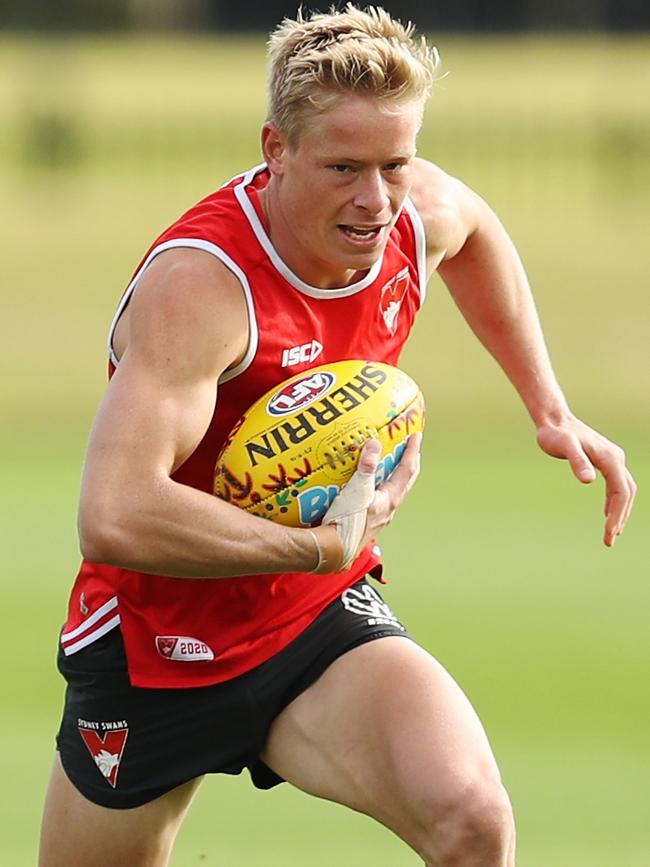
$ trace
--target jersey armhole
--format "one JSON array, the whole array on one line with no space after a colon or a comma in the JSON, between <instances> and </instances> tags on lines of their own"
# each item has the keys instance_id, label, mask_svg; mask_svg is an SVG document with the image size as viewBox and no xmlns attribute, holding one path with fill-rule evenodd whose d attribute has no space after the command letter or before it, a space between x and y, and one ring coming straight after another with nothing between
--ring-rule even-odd
<instances>
[{"instance_id":1,"label":"jersey armhole","mask_svg":"<svg viewBox=\"0 0 650 867\"><path fill-rule=\"evenodd\" d=\"M162 252L175 248L191 248L203 250L215 256L228 268L238 280L243 290L247 311L249 326L249 338L245 355L237 365L226 370L219 378L220 383L227 382L242 373L253 362L258 346L259 336L251 287L246 276L242 270L223 249L206 240L191 238L178 238L164 242L153 248L131 281L121 299L109 329L107 345L110 360L116 368L120 362L115 353L113 342L114 332L120 318L130 301L141 277L154 258Z\"/></svg>"},{"instance_id":2,"label":"jersey armhole","mask_svg":"<svg viewBox=\"0 0 650 867\"><path fill-rule=\"evenodd\" d=\"M415 238L416 256L418 275L420 299L420 308L423 304L426 297L428 277L427 270L427 253L426 236L423 221L417 209L411 199L407 197L404 203L404 208L408 214L412 225Z\"/></svg>"}]
</instances>

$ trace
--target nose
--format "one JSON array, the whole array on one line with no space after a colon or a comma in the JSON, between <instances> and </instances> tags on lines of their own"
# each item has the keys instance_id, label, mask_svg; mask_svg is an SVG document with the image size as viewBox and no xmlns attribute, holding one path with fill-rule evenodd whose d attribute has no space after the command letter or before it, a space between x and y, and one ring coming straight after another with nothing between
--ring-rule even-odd
<instances>
[{"instance_id":1,"label":"nose","mask_svg":"<svg viewBox=\"0 0 650 867\"><path fill-rule=\"evenodd\" d=\"M370 170L359 175L355 192L354 204L371 215L378 216L388 208L390 204L390 199L388 195L384 178L380 170Z\"/></svg>"}]
</instances>

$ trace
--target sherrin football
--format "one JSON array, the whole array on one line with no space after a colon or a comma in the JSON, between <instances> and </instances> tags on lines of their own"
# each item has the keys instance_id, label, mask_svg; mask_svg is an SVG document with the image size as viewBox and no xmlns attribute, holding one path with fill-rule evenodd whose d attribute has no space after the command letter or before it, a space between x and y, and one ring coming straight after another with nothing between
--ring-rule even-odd
<instances>
[{"instance_id":1,"label":"sherrin football","mask_svg":"<svg viewBox=\"0 0 650 867\"><path fill-rule=\"evenodd\" d=\"M253 514L295 527L307 527L319 524L331 502L355 471L361 447L369 438L381 441L382 451L376 477L377 486L388 478L399 461L410 435L424 428L424 400L416 383L402 371L387 364L358 360L349 360L315 367L287 379L255 402L238 422L226 441L216 463L214 485L215 494Z\"/></svg>"}]
</instances>

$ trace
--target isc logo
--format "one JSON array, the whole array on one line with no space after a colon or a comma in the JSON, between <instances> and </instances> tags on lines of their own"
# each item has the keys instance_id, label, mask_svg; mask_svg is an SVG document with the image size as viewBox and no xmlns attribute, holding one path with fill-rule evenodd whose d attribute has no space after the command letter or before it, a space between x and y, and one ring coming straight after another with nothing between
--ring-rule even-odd
<instances>
[{"instance_id":1,"label":"isc logo","mask_svg":"<svg viewBox=\"0 0 650 867\"><path fill-rule=\"evenodd\" d=\"M282 367L292 366L300 363L304 363L314 361L321 353L324 347L315 339L308 343L283 350L282 357Z\"/></svg>"}]
</instances>

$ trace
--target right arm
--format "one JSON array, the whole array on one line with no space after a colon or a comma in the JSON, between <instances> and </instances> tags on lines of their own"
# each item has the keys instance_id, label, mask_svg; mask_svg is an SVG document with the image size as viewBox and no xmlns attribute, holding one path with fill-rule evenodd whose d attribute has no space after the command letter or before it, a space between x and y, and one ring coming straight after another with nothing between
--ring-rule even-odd
<instances>
[{"instance_id":1,"label":"right arm","mask_svg":"<svg viewBox=\"0 0 650 867\"><path fill-rule=\"evenodd\" d=\"M314 542L307 533L256 519L213 496L174 481L171 476L200 443L214 413L219 375L243 354L248 332L247 314L240 287L233 275L214 257L202 251L176 250L160 254L144 273L125 313L120 363L107 388L93 426L83 476L79 515L81 552L88 559L152 573L183 577L220 577L260 572L309 571L318 560Z\"/></svg>"},{"instance_id":2,"label":"right arm","mask_svg":"<svg viewBox=\"0 0 650 867\"><path fill-rule=\"evenodd\" d=\"M174 481L172 474L194 451L208 428L215 408L218 377L244 354L248 332L247 312L238 280L214 257L202 251L176 250L160 254L145 271L124 315L120 363L107 388L93 426L83 475L79 514L79 531L82 554L89 560L155 574L195 578L312 570L320 559L310 532L265 521L213 496ZM399 480L409 472L406 466L384 499L371 508L363 544L389 521L402 495ZM337 571L342 554L335 527L325 525L314 530L328 566L324 571Z\"/></svg>"}]
</instances>

